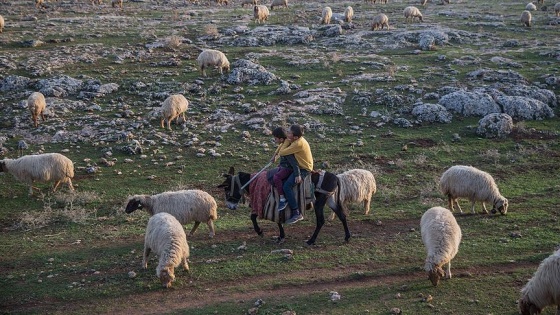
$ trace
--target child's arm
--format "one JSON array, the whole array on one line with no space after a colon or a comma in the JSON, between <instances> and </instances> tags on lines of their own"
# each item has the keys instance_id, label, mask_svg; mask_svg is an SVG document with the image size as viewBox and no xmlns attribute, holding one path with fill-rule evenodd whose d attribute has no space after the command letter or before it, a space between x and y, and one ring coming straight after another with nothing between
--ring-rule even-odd
<instances>
[{"instance_id":1,"label":"child's arm","mask_svg":"<svg viewBox=\"0 0 560 315\"><path fill-rule=\"evenodd\" d=\"M290 165L293 171L296 175L297 176L295 177L300 176L300 169L296 160L295 155L291 154L286 156L285 157Z\"/></svg>"}]
</instances>

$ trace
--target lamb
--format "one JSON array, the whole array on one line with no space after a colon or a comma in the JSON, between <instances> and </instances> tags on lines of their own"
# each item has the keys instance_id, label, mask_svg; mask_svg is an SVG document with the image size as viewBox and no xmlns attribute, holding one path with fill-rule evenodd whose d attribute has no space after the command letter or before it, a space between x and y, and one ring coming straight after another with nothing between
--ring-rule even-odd
<instances>
[{"instance_id":1,"label":"lamb","mask_svg":"<svg viewBox=\"0 0 560 315\"><path fill-rule=\"evenodd\" d=\"M171 121L175 119L177 124L179 116L182 116L183 121L186 121L185 112L187 111L189 104L188 100L182 95L178 94L174 94L169 96L163 103L161 107L161 127L164 128L164 121L166 121L168 130L172 130L170 126Z\"/></svg>"},{"instance_id":2,"label":"lamb","mask_svg":"<svg viewBox=\"0 0 560 315\"><path fill-rule=\"evenodd\" d=\"M451 260L454 258L458 251L462 235L461 230L453 214L449 210L442 207L434 207L427 210L423 215L420 221L422 240L426 248L427 256L424 268L428 273L428 277L434 286L438 285L440 278L446 276L449 280L452 276L451 271ZM447 273L445 273L442 266L447 264Z\"/></svg>"},{"instance_id":3,"label":"lamb","mask_svg":"<svg viewBox=\"0 0 560 315\"><path fill-rule=\"evenodd\" d=\"M288 8L288 0L273 0L271 4L271 10L275 9L274 8L274 7L285 6L283 7Z\"/></svg>"},{"instance_id":4,"label":"lamb","mask_svg":"<svg viewBox=\"0 0 560 315\"><path fill-rule=\"evenodd\" d=\"M268 9L265 5L255 5L253 9L255 22L260 23L266 21L270 15L270 13Z\"/></svg>"},{"instance_id":5,"label":"lamb","mask_svg":"<svg viewBox=\"0 0 560 315\"><path fill-rule=\"evenodd\" d=\"M374 176L370 171L362 169L352 169L337 175L339 179L341 192L340 195L340 202L344 207L351 202L363 202L364 208L364 214L368 216L370 209L370 204L372 196L376 191L376 182ZM334 211L329 218L329 220L333 220L335 216ZM331 205L329 198L329 208Z\"/></svg>"},{"instance_id":6,"label":"lamb","mask_svg":"<svg viewBox=\"0 0 560 315\"><path fill-rule=\"evenodd\" d=\"M241 5L243 8L246 5L256 5L258 4L258 0L242 0Z\"/></svg>"},{"instance_id":7,"label":"lamb","mask_svg":"<svg viewBox=\"0 0 560 315\"><path fill-rule=\"evenodd\" d=\"M344 12L344 21L349 23L353 21L352 20L354 13L353 8L351 6L347 6Z\"/></svg>"},{"instance_id":8,"label":"lamb","mask_svg":"<svg viewBox=\"0 0 560 315\"><path fill-rule=\"evenodd\" d=\"M411 23L412 22L414 21L414 18L418 18L422 23L423 19L423 18L421 13L419 9L413 6L408 6L403 10L404 18L405 16L405 21L408 22L410 18Z\"/></svg>"},{"instance_id":9,"label":"lamb","mask_svg":"<svg viewBox=\"0 0 560 315\"><path fill-rule=\"evenodd\" d=\"M3 27L4 29L5 23L4 18L0 15L0 33L4 32L3 31Z\"/></svg>"},{"instance_id":10,"label":"lamb","mask_svg":"<svg viewBox=\"0 0 560 315\"><path fill-rule=\"evenodd\" d=\"M38 119L40 116L42 121L45 121L44 113L46 106L46 102L45 98L43 94L39 92L33 92L28 98L28 109L31 115L31 117L35 127L38 127Z\"/></svg>"},{"instance_id":11,"label":"lamb","mask_svg":"<svg viewBox=\"0 0 560 315\"><path fill-rule=\"evenodd\" d=\"M530 2L526 5L525 9L529 11L533 11L537 10L537 9L536 5L531 2Z\"/></svg>"},{"instance_id":12,"label":"lamb","mask_svg":"<svg viewBox=\"0 0 560 315\"><path fill-rule=\"evenodd\" d=\"M556 3L554 7L555 15L558 17L560 17L560 2L558 3Z\"/></svg>"},{"instance_id":13,"label":"lamb","mask_svg":"<svg viewBox=\"0 0 560 315\"><path fill-rule=\"evenodd\" d=\"M16 179L29 185L29 197L33 194L33 185L34 182L47 182L54 181L53 192L57 189L60 183L66 182L70 191L74 191L71 180L74 176L74 166L72 161L64 155L57 153L47 153L36 155L28 155L15 159L6 159L0 160L0 172L7 172L13 175Z\"/></svg>"},{"instance_id":14,"label":"lamb","mask_svg":"<svg viewBox=\"0 0 560 315\"><path fill-rule=\"evenodd\" d=\"M202 75L206 77L206 73L205 69L211 66L219 68L219 73L223 74L224 69L227 73L230 69L230 64L227 58L223 52L217 50L211 49L206 49L200 53L197 59L198 65Z\"/></svg>"},{"instance_id":15,"label":"lamb","mask_svg":"<svg viewBox=\"0 0 560 315\"><path fill-rule=\"evenodd\" d=\"M388 18L386 14L381 13L377 15L373 18L373 20L371 30L374 31L378 29L380 29L382 30L384 26L386 26L388 30L389 28Z\"/></svg>"},{"instance_id":16,"label":"lamb","mask_svg":"<svg viewBox=\"0 0 560 315\"><path fill-rule=\"evenodd\" d=\"M508 200L500 194L499 190L494 180L491 175L474 167L468 166L457 165L451 167L443 173L440 179L439 187L442 193L448 197L449 208L454 212L453 204L456 204L462 214L463 213L456 198L463 197L468 198L472 203L472 213L475 213L475 201L481 201L485 212L488 213L484 202L492 203L493 207L491 212L495 214L497 209L503 215L507 214Z\"/></svg>"},{"instance_id":17,"label":"lamb","mask_svg":"<svg viewBox=\"0 0 560 315\"><path fill-rule=\"evenodd\" d=\"M189 237L193 235L201 222L206 222L210 231L209 235L212 239L215 234L214 224L213 221L217 219L217 204L214 198L209 194L201 190L182 190L178 191L171 191L153 195L134 195L128 198L125 212L130 213L138 209L143 208L148 214L152 215L163 212L171 214L183 225L194 221L194 225L189 234Z\"/></svg>"},{"instance_id":18,"label":"lamb","mask_svg":"<svg viewBox=\"0 0 560 315\"><path fill-rule=\"evenodd\" d=\"M175 217L167 213L164 212L156 214L150 218L146 229L142 267L147 270L147 263L149 254L152 251L159 256L159 262L156 271L156 275L160 280L163 287L168 288L175 279L174 268L182 264L184 269L189 272L188 260L189 256L189 248L184 230Z\"/></svg>"},{"instance_id":19,"label":"lamb","mask_svg":"<svg viewBox=\"0 0 560 315\"><path fill-rule=\"evenodd\" d=\"M520 20L523 24L523 25L527 27L531 27L532 16L529 10L524 10L521 15Z\"/></svg>"},{"instance_id":20,"label":"lamb","mask_svg":"<svg viewBox=\"0 0 560 315\"><path fill-rule=\"evenodd\" d=\"M330 7L326 6L327 7L324 7L322 11L321 24L330 24L330 23L332 16L332 10Z\"/></svg>"},{"instance_id":21,"label":"lamb","mask_svg":"<svg viewBox=\"0 0 560 315\"><path fill-rule=\"evenodd\" d=\"M555 305L559 308L556 314L560 314L560 250L556 250L555 252L541 262L537 270L533 276L521 290L521 297L518 302L519 309L522 315L529 315L540 314L545 307L551 305Z\"/></svg>"}]
</instances>

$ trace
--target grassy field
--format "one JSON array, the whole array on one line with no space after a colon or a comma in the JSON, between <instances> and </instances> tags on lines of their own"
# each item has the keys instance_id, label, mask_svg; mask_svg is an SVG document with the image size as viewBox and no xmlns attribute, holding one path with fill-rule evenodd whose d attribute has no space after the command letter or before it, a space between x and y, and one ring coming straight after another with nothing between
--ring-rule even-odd
<instances>
[{"instance_id":1,"label":"grassy field","mask_svg":"<svg viewBox=\"0 0 560 315\"><path fill-rule=\"evenodd\" d=\"M23 153L62 152L76 163L75 194L64 188L52 194L48 184L38 184L42 191L28 198L27 187L8 174L0 174L0 314L244 314L258 310L258 314L406 314L517 314L519 291L543 260L559 246L560 184L557 175L560 169L559 118L515 122L515 130L505 139L486 139L475 134L479 118L455 116L450 124L419 124L403 129L382 116L411 118L409 110L416 99L450 86L472 89L492 84L467 75L477 69L512 70L524 76L531 86L550 89L558 96L560 87L543 83L546 76L559 73L558 29L551 9L534 11L535 25L525 29L517 19L526 4L521 1L454 1L445 7L432 1L423 9L425 23L404 23L401 10L410 2L394 0L385 5L357 2L294 1L287 10L274 10L267 26L292 25L317 29L322 6L330 5L336 13L352 4L356 15L353 28L344 31L344 37L365 32L360 40L374 42L405 31L444 27L463 32L464 40L421 52L414 44L395 47L378 45L365 52L342 46L327 46L324 38L316 38L310 45L251 47L223 45L226 29L243 26L254 30L250 9L205 2L195 5L181 1L153 2L125 2L123 11L84 2L60 0L39 11L31 2L2 1L0 9L7 25L0 37L0 79L16 74L33 80L24 90L0 92L0 135L4 140L4 158L17 158L17 142L24 139L31 147ZM305 135L312 148L316 167L338 173L355 167L373 171L378 185L369 216L356 204L349 212L350 242L345 244L342 226L337 220L325 224L314 247L303 245L315 228L315 214L307 211L304 221L286 227L286 243L276 246L277 224L262 221L263 239L252 230L247 204L234 211L226 209L219 185L231 165L238 171L256 172L269 161L274 145L267 129L294 123L309 125ZM178 189L203 189L213 195L218 203L217 236L209 240L205 224L188 241L191 248L190 275L179 269L171 289L163 289L154 273L158 258L151 256L147 270L141 269L144 233L149 216L141 210L127 216L123 210L128 195L151 194ZM506 216L482 214L481 204L476 205L477 214L470 214L470 202L460 200L465 214L455 213L464 236L452 266L453 278L433 288L423 268L425 256L419 225L423 212L434 206L447 206L447 200L438 190L439 177L449 167L457 164L472 165L492 174L510 205ZM337 89L346 94L342 116L294 110L292 95L271 94L279 85L227 85L214 71L206 79L199 76L195 60L201 46L223 49L231 61L251 57L275 75L305 90L317 88ZM38 80L60 75L119 84L118 92L82 101L101 110L60 110L35 129L25 108L22 104ZM165 132L149 114L162 102L160 94L183 93L190 101L186 124ZM129 155L119 150L127 142L83 137L67 141L50 141L56 132L78 133L85 128L130 132L143 143L143 155ZM369 18L380 11L390 16L391 31L369 32ZM223 131L212 117L227 110L230 127ZM112 151L116 166L104 168L99 161L106 151ZM489 60L495 56L507 57L520 66L513 68ZM372 93L368 106L355 100L360 92ZM251 118L262 118L261 128L252 128L243 123ZM272 252L280 247L294 250L291 258ZM386 80L354 79L368 73ZM44 42L36 47L22 46L31 39ZM362 114L364 109L381 113L382 118ZM503 47L506 40L518 40L518 46ZM90 166L99 166L95 174L85 171ZM78 101L77 95L68 95L65 101ZM165 44L151 49L146 47L158 41ZM201 92L190 89L200 80ZM214 149L220 156L199 153ZM549 307L542 314L554 314L555 308ZM338 300L331 299L333 291L342 297Z\"/></svg>"}]
</instances>

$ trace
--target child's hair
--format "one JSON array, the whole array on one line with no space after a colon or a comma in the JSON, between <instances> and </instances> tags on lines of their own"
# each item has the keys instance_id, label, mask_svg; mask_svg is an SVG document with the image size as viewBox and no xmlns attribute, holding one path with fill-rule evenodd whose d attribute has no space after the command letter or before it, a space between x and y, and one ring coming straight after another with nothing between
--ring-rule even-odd
<instances>
[{"instance_id":1,"label":"child's hair","mask_svg":"<svg viewBox=\"0 0 560 315\"><path fill-rule=\"evenodd\" d=\"M294 136L298 137L302 137L304 133L302 126L301 126L297 124L294 124L290 126L290 130L293 135Z\"/></svg>"},{"instance_id":2,"label":"child's hair","mask_svg":"<svg viewBox=\"0 0 560 315\"><path fill-rule=\"evenodd\" d=\"M283 127L277 127L272 131L272 135L277 138L286 139L287 137L285 131Z\"/></svg>"}]
</instances>

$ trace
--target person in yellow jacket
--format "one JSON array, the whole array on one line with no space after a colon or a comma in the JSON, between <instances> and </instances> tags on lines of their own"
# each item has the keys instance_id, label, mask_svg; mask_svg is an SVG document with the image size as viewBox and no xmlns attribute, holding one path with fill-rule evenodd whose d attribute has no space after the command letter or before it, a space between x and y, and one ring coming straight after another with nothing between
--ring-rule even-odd
<instances>
[{"instance_id":1,"label":"person in yellow jacket","mask_svg":"<svg viewBox=\"0 0 560 315\"><path fill-rule=\"evenodd\" d=\"M295 124L290 126L289 130L287 132L287 139L290 143L289 146L284 146L279 150L278 155L282 157L288 155L293 154L300 169L293 171L283 184L283 188L286 200L286 201L292 210L292 217L285 221L289 225L304 219L298 208L298 203L292 189L296 184L302 183L304 179L313 169L313 158L309 144L303 136L304 132L302 126Z\"/></svg>"}]
</instances>

